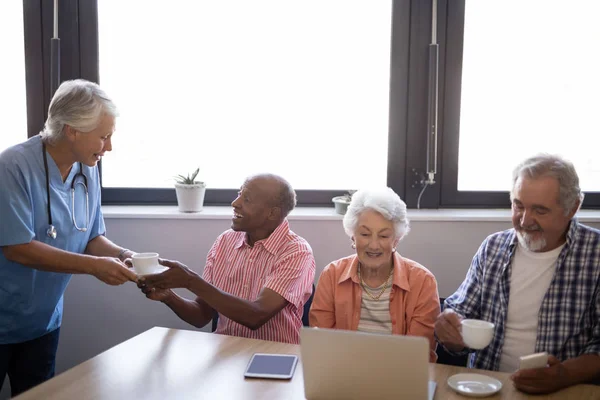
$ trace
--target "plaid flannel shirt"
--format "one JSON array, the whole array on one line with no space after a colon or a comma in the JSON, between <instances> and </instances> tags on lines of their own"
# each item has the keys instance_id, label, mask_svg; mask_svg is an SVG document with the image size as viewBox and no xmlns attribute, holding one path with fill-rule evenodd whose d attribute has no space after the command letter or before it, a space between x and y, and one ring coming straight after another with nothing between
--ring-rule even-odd
<instances>
[{"instance_id":1,"label":"plaid flannel shirt","mask_svg":"<svg viewBox=\"0 0 600 400\"><path fill-rule=\"evenodd\" d=\"M545 294L538 315L538 325L535 352L545 351L562 361L585 354L596 354L600 353L600 245L600 231L581 224L572 219L567 233L566 244L558 256L556 269L549 288ZM511 265L518 239L513 229L489 235L484 241L473 259L465 280L453 295L445 300L445 306L450 308L468 318L487 320L495 324L494 338L488 347L471 354L469 360L469 367L490 370L498 370L503 346L510 290Z\"/></svg>"}]
</instances>

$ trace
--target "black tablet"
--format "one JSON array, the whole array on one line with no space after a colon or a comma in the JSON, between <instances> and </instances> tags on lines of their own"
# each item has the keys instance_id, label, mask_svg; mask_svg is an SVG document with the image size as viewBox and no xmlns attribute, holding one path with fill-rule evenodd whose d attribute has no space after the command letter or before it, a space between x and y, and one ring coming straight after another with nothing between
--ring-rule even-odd
<instances>
[{"instance_id":1,"label":"black tablet","mask_svg":"<svg viewBox=\"0 0 600 400\"><path fill-rule=\"evenodd\" d=\"M290 379L292 378L298 359L296 355L277 354L254 353L248 365L244 376L250 378Z\"/></svg>"}]
</instances>

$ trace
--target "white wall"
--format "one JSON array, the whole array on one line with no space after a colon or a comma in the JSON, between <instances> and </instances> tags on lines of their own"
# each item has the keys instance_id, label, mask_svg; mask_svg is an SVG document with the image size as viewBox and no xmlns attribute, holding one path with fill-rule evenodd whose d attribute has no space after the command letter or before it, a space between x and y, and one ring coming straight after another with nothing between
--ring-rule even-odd
<instances>
[{"instance_id":1,"label":"white wall","mask_svg":"<svg viewBox=\"0 0 600 400\"><path fill-rule=\"evenodd\" d=\"M164 305L146 299L133 282L119 287L110 287L89 276L74 276L65 295L64 317L57 359L57 374L64 371L154 326L160 326L194 330L191 326L181 321ZM438 281L440 296L445 297L453 293L464 277L473 255L484 238L489 234L510 227L509 218L503 217L492 221L429 221L425 218L413 219L411 231L398 248L402 255L420 262L434 273ZM215 219L164 219L112 218L108 215L106 219L108 237L121 245L137 251L157 251L163 257L177 259L201 273L206 255L215 238L229 226L230 221L224 217ZM313 249L317 264L317 276L328 262L352 253L350 242L343 232L340 219L313 220L291 218L291 229L308 240ZM600 228L600 222L588 224Z\"/></svg>"},{"instance_id":2,"label":"white wall","mask_svg":"<svg viewBox=\"0 0 600 400\"><path fill-rule=\"evenodd\" d=\"M155 326L196 329L181 321L165 305L146 299L132 282L119 287L109 287L89 276L74 276L65 296L65 306L60 345L57 358L57 372L63 371L135 335ZM509 227L509 223L437 222L412 222L412 232L400 243L399 250L404 256L415 259L430 269L437 276L441 297L452 293L462 280L472 257L482 240L487 234ZM112 240L126 247L139 251L157 251L164 257L176 259L186 264L200 273L207 253L215 238L230 225L230 220L107 219L107 233ZM343 231L340 220L291 220L291 229L309 241L313 249L317 264L317 276L328 262L352 253L350 241Z\"/></svg>"}]
</instances>

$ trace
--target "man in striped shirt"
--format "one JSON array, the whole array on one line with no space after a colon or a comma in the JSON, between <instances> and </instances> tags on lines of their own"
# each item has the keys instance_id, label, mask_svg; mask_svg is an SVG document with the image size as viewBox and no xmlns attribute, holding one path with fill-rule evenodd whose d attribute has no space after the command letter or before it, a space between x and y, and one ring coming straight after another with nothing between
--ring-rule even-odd
<instances>
[{"instance_id":1,"label":"man in striped shirt","mask_svg":"<svg viewBox=\"0 0 600 400\"><path fill-rule=\"evenodd\" d=\"M511 376L516 388L529 393L548 393L576 384L600 379L600 232L596 229L580 224L574 217L583 199L576 170L571 163L558 157L545 154L527 159L515 169L513 176L513 189L511 194L513 229L490 235L483 243L475 256L465 279L456 292L445 301L446 308L436 322L435 333L439 341L448 349L455 352L468 352L461 336L461 318L483 319L495 324L494 338L488 347L471 354L469 366L477 368L513 372L519 369L519 357L543 351L549 354L547 367L519 370Z\"/></svg>"},{"instance_id":2,"label":"man in striped shirt","mask_svg":"<svg viewBox=\"0 0 600 400\"><path fill-rule=\"evenodd\" d=\"M245 181L232 205L233 215L231 228L218 237L209 252L202 277L184 265L175 261L161 260L161 264L170 267L168 271L141 279L139 285L148 298L163 302L185 321L197 327L202 327L211 321L215 313L219 314L216 333L289 343L299 343L299 332L302 325L303 306L311 294L315 271L315 263L311 248L307 241L290 230L286 217L296 204L296 193L285 179L270 173L250 177ZM196 300L187 300L171 292L172 288L186 288L197 296Z\"/></svg>"}]
</instances>

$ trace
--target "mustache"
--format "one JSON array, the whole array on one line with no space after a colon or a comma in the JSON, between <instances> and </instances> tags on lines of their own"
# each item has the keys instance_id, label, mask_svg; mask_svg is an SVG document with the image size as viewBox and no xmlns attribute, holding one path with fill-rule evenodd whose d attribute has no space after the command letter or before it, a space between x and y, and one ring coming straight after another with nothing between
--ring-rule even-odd
<instances>
[{"instance_id":1,"label":"mustache","mask_svg":"<svg viewBox=\"0 0 600 400\"><path fill-rule=\"evenodd\" d=\"M543 229L538 224L528 225L530 226L525 226L519 223L517 227L517 229L526 231L530 231L530 232L534 231L543 232Z\"/></svg>"}]
</instances>

